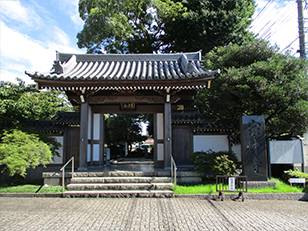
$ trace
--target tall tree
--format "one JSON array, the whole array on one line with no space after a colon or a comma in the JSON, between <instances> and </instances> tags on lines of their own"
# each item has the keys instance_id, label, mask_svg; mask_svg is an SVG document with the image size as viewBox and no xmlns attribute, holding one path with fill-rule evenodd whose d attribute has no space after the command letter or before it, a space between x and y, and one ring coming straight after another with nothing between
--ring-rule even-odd
<instances>
[{"instance_id":1,"label":"tall tree","mask_svg":"<svg viewBox=\"0 0 308 231\"><path fill-rule=\"evenodd\" d=\"M222 1L214 0L183 0L180 1L187 10L185 13L180 14L175 18L171 18L166 14L160 15L161 19L164 23L162 39L164 44L163 50L166 52L176 51L180 52L185 51L196 51L201 49L205 53L213 49L214 47L228 45L230 42L240 44L246 40L252 38L252 34L247 30L251 22L251 18L255 10L255 0L226 0Z\"/></svg>"},{"instance_id":2,"label":"tall tree","mask_svg":"<svg viewBox=\"0 0 308 231\"><path fill-rule=\"evenodd\" d=\"M83 30L77 35L78 41L78 46L81 48L86 47L89 53L98 53L105 51L108 53L119 53L134 52L139 53L152 52L158 50L160 45L158 38L161 31L161 23L158 21L154 11L158 1L146 0L130 1L132 0L79 0L79 8L80 16L85 22ZM159 4L167 8L180 10L183 5L167 0L165 4ZM169 12L175 12L175 10Z\"/></svg>"},{"instance_id":3,"label":"tall tree","mask_svg":"<svg viewBox=\"0 0 308 231\"><path fill-rule=\"evenodd\" d=\"M279 53L277 48L270 46L267 42L260 40L256 40L241 45L230 44L224 47L220 47L208 53L205 58L205 62L206 68L213 69L221 68L221 74L214 79L210 88L199 92L197 96L196 104L201 112L207 116L220 118L225 125L239 132L239 120L242 115L264 115L266 124L266 133L269 138L278 138L284 136L300 135L307 131L308 123L308 79L307 72L308 64L306 59L298 59L288 54L284 55Z\"/></svg>"},{"instance_id":4,"label":"tall tree","mask_svg":"<svg viewBox=\"0 0 308 231\"><path fill-rule=\"evenodd\" d=\"M138 0L134 1L128 0L79 0L79 7L80 16L85 22L83 30L77 35L79 48L87 48L89 53L98 53L102 52L113 53L142 53L184 51L194 51L202 49L205 53L215 47L233 42L239 43L243 41L248 35L247 29L250 24L250 18L254 12L254 0L227 0L223 1L211 0L186 0L182 1L174 0Z\"/></svg>"}]
</instances>

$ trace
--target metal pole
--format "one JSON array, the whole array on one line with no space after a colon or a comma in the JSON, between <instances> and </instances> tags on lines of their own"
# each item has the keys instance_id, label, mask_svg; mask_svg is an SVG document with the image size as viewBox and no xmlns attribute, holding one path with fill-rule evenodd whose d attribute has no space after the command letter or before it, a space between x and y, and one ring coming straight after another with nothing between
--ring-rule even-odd
<instances>
[{"instance_id":1,"label":"metal pole","mask_svg":"<svg viewBox=\"0 0 308 231\"><path fill-rule=\"evenodd\" d=\"M65 170L63 167L62 176L62 193L64 193L65 177Z\"/></svg>"},{"instance_id":2,"label":"metal pole","mask_svg":"<svg viewBox=\"0 0 308 231\"><path fill-rule=\"evenodd\" d=\"M74 155L72 158L72 176L70 177L74 178Z\"/></svg>"},{"instance_id":3,"label":"metal pole","mask_svg":"<svg viewBox=\"0 0 308 231\"><path fill-rule=\"evenodd\" d=\"M301 146L302 156L302 172L305 173L306 171L305 170L306 166L305 162L305 158L304 143L304 138L300 137Z\"/></svg>"},{"instance_id":4,"label":"metal pole","mask_svg":"<svg viewBox=\"0 0 308 231\"><path fill-rule=\"evenodd\" d=\"M298 17L299 33L300 45L300 49L297 51L300 53L300 57L305 58L306 58L306 54L305 39L305 30L304 23L303 6L303 0L297 0L298 8Z\"/></svg>"}]
</instances>

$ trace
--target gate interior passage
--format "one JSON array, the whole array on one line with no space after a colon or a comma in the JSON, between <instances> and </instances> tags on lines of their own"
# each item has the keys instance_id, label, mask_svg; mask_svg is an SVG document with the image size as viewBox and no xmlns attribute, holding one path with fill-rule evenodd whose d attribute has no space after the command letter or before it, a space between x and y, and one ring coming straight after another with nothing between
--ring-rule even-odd
<instances>
[{"instance_id":1,"label":"gate interior passage","mask_svg":"<svg viewBox=\"0 0 308 231\"><path fill-rule=\"evenodd\" d=\"M216 191L219 192L218 199L221 197L221 201L223 201L225 197L224 191L225 192L237 192L239 193L237 198L235 199L239 199L241 196L243 202L245 200L245 196L244 192L247 192L247 176L222 176L218 175L217 177L216 175Z\"/></svg>"}]
</instances>

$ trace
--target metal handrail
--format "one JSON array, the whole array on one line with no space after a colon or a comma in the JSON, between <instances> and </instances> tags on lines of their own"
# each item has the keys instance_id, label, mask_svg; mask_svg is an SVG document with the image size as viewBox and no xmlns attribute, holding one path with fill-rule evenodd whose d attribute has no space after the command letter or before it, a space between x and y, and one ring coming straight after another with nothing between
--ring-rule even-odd
<instances>
[{"instance_id":1,"label":"metal handrail","mask_svg":"<svg viewBox=\"0 0 308 231\"><path fill-rule=\"evenodd\" d=\"M177 181L177 167L172 155L173 154L170 154L171 160L171 177L173 178L174 188L175 189L176 189Z\"/></svg>"},{"instance_id":2,"label":"metal handrail","mask_svg":"<svg viewBox=\"0 0 308 231\"><path fill-rule=\"evenodd\" d=\"M72 162L72 169L71 174L73 179L74 177L74 156L69 160L68 160L64 166L59 170L62 171L62 191L64 194L65 180L65 167L70 163L68 162Z\"/></svg>"}]
</instances>

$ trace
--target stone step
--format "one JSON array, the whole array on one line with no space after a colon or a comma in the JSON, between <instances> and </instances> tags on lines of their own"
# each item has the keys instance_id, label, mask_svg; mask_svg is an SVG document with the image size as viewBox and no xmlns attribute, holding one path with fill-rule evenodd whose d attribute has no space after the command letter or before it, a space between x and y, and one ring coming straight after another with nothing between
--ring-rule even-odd
<instances>
[{"instance_id":1,"label":"stone step","mask_svg":"<svg viewBox=\"0 0 308 231\"><path fill-rule=\"evenodd\" d=\"M71 179L71 183L97 183L172 183L172 178L168 177L75 177Z\"/></svg>"},{"instance_id":2,"label":"stone step","mask_svg":"<svg viewBox=\"0 0 308 231\"><path fill-rule=\"evenodd\" d=\"M162 198L166 198L174 197L174 192L170 190L153 190L155 191L149 190L128 190L124 191L118 190L109 191L103 190L96 191L92 190L93 191L67 191L62 195L65 197L69 197L73 198L80 197L92 197L99 198L97 197L114 198L126 198L139 197L143 197L150 198L148 197Z\"/></svg>"},{"instance_id":3,"label":"stone step","mask_svg":"<svg viewBox=\"0 0 308 231\"><path fill-rule=\"evenodd\" d=\"M170 171L163 171L153 172L129 171L112 171L108 172L74 172L74 177L170 177ZM70 173L66 173L69 174L70 176Z\"/></svg>"},{"instance_id":4,"label":"stone step","mask_svg":"<svg viewBox=\"0 0 308 231\"><path fill-rule=\"evenodd\" d=\"M173 185L172 183L105 183L107 184L101 183L88 183L78 184L72 183L74 184L68 184L66 188L69 191L73 190L77 191L94 190L171 190L171 189Z\"/></svg>"}]
</instances>

